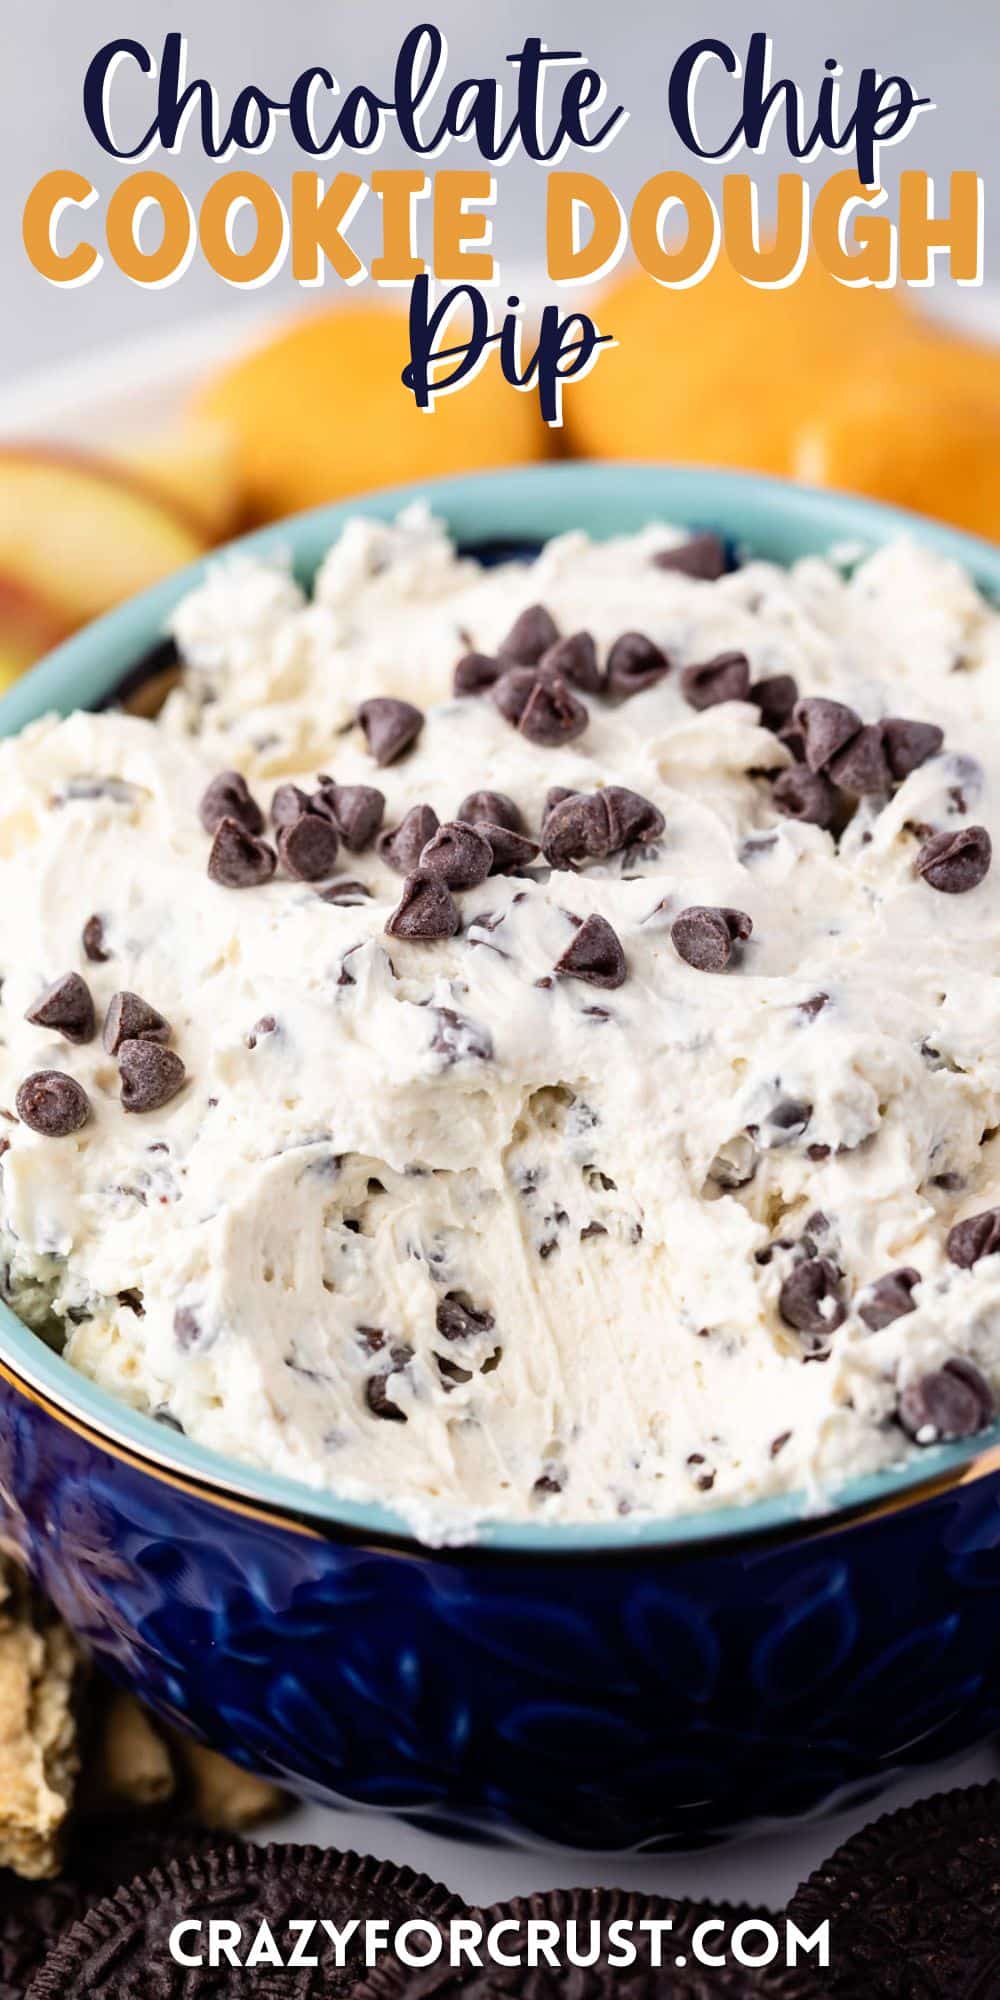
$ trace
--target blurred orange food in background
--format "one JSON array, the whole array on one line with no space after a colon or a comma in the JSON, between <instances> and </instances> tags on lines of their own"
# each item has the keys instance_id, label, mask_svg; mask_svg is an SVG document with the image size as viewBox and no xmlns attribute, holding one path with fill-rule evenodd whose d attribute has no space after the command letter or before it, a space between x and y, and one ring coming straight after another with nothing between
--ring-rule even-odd
<instances>
[{"instance_id":1,"label":"blurred orange food in background","mask_svg":"<svg viewBox=\"0 0 1000 2000\"><path fill-rule=\"evenodd\" d=\"M298 317L271 341L250 351L208 384L196 403L198 413L228 427L237 447L245 493L252 518L267 520L377 487L456 472L523 463L546 456L551 444L534 396L516 393L503 379L495 349L473 381L438 400L432 412L420 412L399 379L409 357L408 322L403 313L360 304Z\"/></svg>"},{"instance_id":2,"label":"blurred orange food in background","mask_svg":"<svg viewBox=\"0 0 1000 2000\"><path fill-rule=\"evenodd\" d=\"M723 258L701 285L671 293L640 272L619 277L603 294L595 317L617 340L583 381L566 386L563 431L546 431L534 394L519 394L502 379L495 349L476 379L422 414L399 381L409 353L404 312L359 302L301 313L271 336L238 347L231 363L208 380L166 433L96 455L53 445L0 445L0 688L72 630L249 525L386 485L540 459L557 450L592 457L696 462L757 470L871 494L1000 539L1000 349L933 324L902 291L844 288L813 260L795 286L781 291L755 290Z\"/></svg>"}]
</instances>

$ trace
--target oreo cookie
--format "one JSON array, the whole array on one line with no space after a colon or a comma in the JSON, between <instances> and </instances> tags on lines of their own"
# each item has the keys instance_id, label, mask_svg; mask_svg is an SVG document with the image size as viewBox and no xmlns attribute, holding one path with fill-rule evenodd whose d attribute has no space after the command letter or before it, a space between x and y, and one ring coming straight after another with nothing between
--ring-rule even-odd
<instances>
[{"instance_id":1,"label":"oreo cookie","mask_svg":"<svg viewBox=\"0 0 1000 2000\"><path fill-rule=\"evenodd\" d=\"M488 1938L495 1925L504 1925L491 1956L484 1943L478 1950L483 1966L437 1964L423 1969L406 1968L396 1958L383 1961L360 1986L353 2000L637 2000L758 2000L766 1994L777 2000L817 2000L821 1991L802 1970L793 1972L778 1964L784 1953L784 1919L745 1907L671 1901L618 1890L578 1889L538 1894L467 1914ZM535 1931L537 1965L528 1962L532 1925L547 1924L557 1965L546 1961L538 1947L546 1935ZM779 1940L773 1964L766 1969L737 1962L736 1953L753 1958L769 1954L772 1936ZM496 1953L524 1962L508 1965L496 1962ZM413 1953L424 1951L423 1937L414 1940ZM623 1957L630 1947L636 1956L630 1965Z\"/></svg>"},{"instance_id":2,"label":"oreo cookie","mask_svg":"<svg viewBox=\"0 0 1000 2000\"><path fill-rule=\"evenodd\" d=\"M257 1847L233 1842L204 1844L159 1866L99 1902L63 1936L28 1988L27 2000L186 2000L280 1994L283 2000L353 2000L365 1968L365 1921L386 1924L390 1938L405 1921L419 1916L443 1923L464 1908L445 1888L409 1870L366 1857L294 1845ZM345 1944L342 1967L323 1920L341 1931L355 1919L359 1927ZM175 1926L190 1925L173 1941Z\"/></svg>"},{"instance_id":3,"label":"oreo cookie","mask_svg":"<svg viewBox=\"0 0 1000 2000\"><path fill-rule=\"evenodd\" d=\"M142 1872L188 1851L198 1836L167 1826L165 1819L151 1813L139 1823L119 1819L89 1819L81 1825L71 1845L61 1874L55 1879L26 1880L6 1870L0 1871L0 2000L22 2000L30 1980L63 1935L79 1921L93 1904Z\"/></svg>"},{"instance_id":4,"label":"oreo cookie","mask_svg":"<svg viewBox=\"0 0 1000 2000\"><path fill-rule=\"evenodd\" d=\"M830 1924L830 1968L826 1976L828 2000L988 2000L1000 1993L1000 1781L939 1795L882 1818L847 1842L798 1889L787 1913L805 1931L825 1920Z\"/></svg>"}]
</instances>

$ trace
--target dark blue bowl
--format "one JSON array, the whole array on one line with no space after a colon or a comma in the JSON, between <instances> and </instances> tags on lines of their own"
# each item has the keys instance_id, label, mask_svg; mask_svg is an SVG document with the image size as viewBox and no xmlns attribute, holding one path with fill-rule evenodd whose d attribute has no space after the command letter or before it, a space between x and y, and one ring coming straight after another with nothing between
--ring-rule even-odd
<instances>
[{"instance_id":1,"label":"dark blue bowl","mask_svg":"<svg viewBox=\"0 0 1000 2000\"><path fill-rule=\"evenodd\" d=\"M818 1515L793 1496L676 1520L583 1527L490 1526L472 1546L428 1550L389 1509L346 1503L222 1458L118 1403L78 1375L0 1307L0 1529L109 1671L164 1714L246 1763L327 1802L380 1806L447 1828L603 1849L686 1847L874 1793L904 1766L956 1753L996 1728L1000 1715L1000 1435L922 1453L899 1469L849 1484ZM963 562L988 589L1000 590L1000 552L960 535L853 500L736 476L652 468L571 466L442 483L430 495L463 543L534 541L573 525L598 533L629 531L654 517L714 528L751 552L784 560L846 542L869 549L902 530ZM159 638L168 610L194 579L190 572L91 628L18 685L0 706L0 731L10 731L47 709L99 704ZM393 513L408 493L311 514L255 541L288 546L307 575L348 512Z\"/></svg>"}]
</instances>

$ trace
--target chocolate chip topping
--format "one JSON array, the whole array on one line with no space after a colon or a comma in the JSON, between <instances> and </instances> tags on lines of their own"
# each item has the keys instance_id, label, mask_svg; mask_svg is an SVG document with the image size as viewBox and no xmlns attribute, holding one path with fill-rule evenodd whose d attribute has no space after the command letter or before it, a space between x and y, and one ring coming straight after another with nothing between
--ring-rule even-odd
<instances>
[{"instance_id":1,"label":"chocolate chip topping","mask_svg":"<svg viewBox=\"0 0 1000 2000\"><path fill-rule=\"evenodd\" d=\"M507 795L495 791L483 789L470 793L463 799L455 815L456 819L474 825L481 820L517 833L523 831L523 817L516 803Z\"/></svg>"},{"instance_id":2,"label":"chocolate chip topping","mask_svg":"<svg viewBox=\"0 0 1000 2000\"><path fill-rule=\"evenodd\" d=\"M523 664L536 665L559 638L558 627L544 606L536 604L523 611L516 620L498 650L504 658Z\"/></svg>"},{"instance_id":3,"label":"chocolate chip topping","mask_svg":"<svg viewBox=\"0 0 1000 2000\"><path fill-rule=\"evenodd\" d=\"M333 905L349 907L361 905L372 896L370 889L359 881L349 878L340 878L318 893L320 900Z\"/></svg>"},{"instance_id":4,"label":"chocolate chip topping","mask_svg":"<svg viewBox=\"0 0 1000 2000\"><path fill-rule=\"evenodd\" d=\"M311 811L303 814L292 823L281 828L278 838L278 853L284 869L296 879L311 882L325 879L333 872L339 847L339 839L336 826L324 815Z\"/></svg>"},{"instance_id":5,"label":"chocolate chip topping","mask_svg":"<svg viewBox=\"0 0 1000 2000\"><path fill-rule=\"evenodd\" d=\"M69 972L47 987L24 1016L31 1024L57 1031L70 1043L83 1044L91 1040L96 1032L96 1020L93 1000L87 984L77 972Z\"/></svg>"},{"instance_id":6,"label":"chocolate chip topping","mask_svg":"<svg viewBox=\"0 0 1000 2000\"><path fill-rule=\"evenodd\" d=\"M817 697L798 700L793 711L793 723L803 736L806 763L812 773L824 772L832 760L862 728L861 718L847 705L827 698Z\"/></svg>"},{"instance_id":7,"label":"chocolate chip topping","mask_svg":"<svg viewBox=\"0 0 1000 2000\"><path fill-rule=\"evenodd\" d=\"M488 841L492 852L491 874L497 874L525 868L536 858L539 852L538 843L506 826L481 820L476 823L475 831Z\"/></svg>"},{"instance_id":8,"label":"chocolate chip topping","mask_svg":"<svg viewBox=\"0 0 1000 2000\"><path fill-rule=\"evenodd\" d=\"M430 880L415 874L407 877L399 904L386 923L386 934L412 941L435 941L455 935L460 926L460 912L447 886L439 880Z\"/></svg>"},{"instance_id":9,"label":"chocolate chip topping","mask_svg":"<svg viewBox=\"0 0 1000 2000\"><path fill-rule=\"evenodd\" d=\"M735 909L694 906L685 910L675 919L671 927L671 939L680 957L695 969L716 973L724 971L730 962L734 944L748 939L753 929L751 917Z\"/></svg>"},{"instance_id":10,"label":"chocolate chip topping","mask_svg":"<svg viewBox=\"0 0 1000 2000\"><path fill-rule=\"evenodd\" d=\"M893 778L885 753L882 724L864 725L844 748L829 759L828 774L834 785L855 795L879 794L891 790Z\"/></svg>"},{"instance_id":11,"label":"chocolate chip topping","mask_svg":"<svg viewBox=\"0 0 1000 2000\"><path fill-rule=\"evenodd\" d=\"M538 678L536 668L528 666L516 665L506 669L492 688L492 698L500 712L506 720L516 727L536 687Z\"/></svg>"},{"instance_id":12,"label":"chocolate chip topping","mask_svg":"<svg viewBox=\"0 0 1000 2000\"><path fill-rule=\"evenodd\" d=\"M450 1291L439 1301L436 1312L436 1329L447 1341L458 1341L492 1331L495 1325L494 1315L487 1310L475 1307L467 1293L460 1291Z\"/></svg>"},{"instance_id":13,"label":"chocolate chip topping","mask_svg":"<svg viewBox=\"0 0 1000 2000\"><path fill-rule=\"evenodd\" d=\"M391 1370L386 1373L375 1375L369 1378L366 1387L366 1398L369 1409L373 1415L383 1420L406 1423L407 1415L391 1398L388 1385L395 1370Z\"/></svg>"},{"instance_id":14,"label":"chocolate chip topping","mask_svg":"<svg viewBox=\"0 0 1000 2000\"><path fill-rule=\"evenodd\" d=\"M725 573L727 566L725 546L716 534L705 532L694 536L688 541L676 547L661 550L651 558L655 566L663 570L682 574L698 580L715 581Z\"/></svg>"},{"instance_id":15,"label":"chocolate chip topping","mask_svg":"<svg viewBox=\"0 0 1000 2000\"><path fill-rule=\"evenodd\" d=\"M307 793L293 783L285 783L277 788L271 801L271 819L274 826L278 829L293 825L295 821L311 809L311 802Z\"/></svg>"},{"instance_id":16,"label":"chocolate chip topping","mask_svg":"<svg viewBox=\"0 0 1000 2000\"><path fill-rule=\"evenodd\" d=\"M983 826L969 826L953 833L943 832L935 833L925 840L918 853L916 864L917 871L930 886L941 893L962 894L974 889L984 879L991 865L992 845L988 831Z\"/></svg>"},{"instance_id":17,"label":"chocolate chip topping","mask_svg":"<svg viewBox=\"0 0 1000 2000\"><path fill-rule=\"evenodd\" d=\"M321 784L311 803L313 811L325 813L331 820L347 850L352 853L359 853L372 843L381 827L385 808L385 795L376 788L360 784L340 785L327 781Z\"/></svg>"},{"instance_id":18,"label":"chocolate chip topping","mask_svg":"<svg viewBox=\"0 0 1000 2000\"><path fill-rule=\"evenodd\" d=\"M249 791L246 781L239 772L233 770L220 773L210 782L201 799L199 810L201 822L206 832L212 834L224 819L233 820L249 834L260 834L264 827L264 815Z\"/></svg>"},{"instance_id":19,"label":"chocolate chip topping","mask_svg":"<svg viewBox=\"0 0 1000 2000\"><path fill-rule=\"evenodd\" d=\"M37 1133L49 1137L68 1136L81 1128L89 1120L91 1107L86 1092L74 1078L56 1069L34 1072L21 1085L16 1095L15 1106L19 1119Z\"/></svg>"},{"instance_id":20,"label":"chocolate chip topping","mask_svg":"<svg viewBox=\"0 0 1000 2000\"><path fill-rule=\"evenodd\" d=\"M453 678L453 692L458 696L481 694L493 686L503 670L503 663L495 657L471 650L461 657L455 666Z\"/></svg>"},{"instance_id":21,"label":"chocolate chip topping","mask_svg":"<svg viewBox=\"0 0 1000 2000\"><path fill-rule=\"evenodd\" d=\"M913 1289L920 1281L921 1273L913 1267L902 1267L883 1276L870 1288L864 1303L858 1307L858 1316L871 1331L879 1331L899 1318L916 1310L912 1294Z\"/></svg>"},{"instance_id":22,"label":"chocolate chip topping","mask_svg":"<svg viewBox=\"0 0 1000 2000\"><path fill-rule=\"evenodd\" d=\"M92 914L85 923L81 935L81 940L84 954L91 963L107 963L111 955L106 948L104 921L98 914Z\"/></svg>"},{"instance_id":23,"label":"chocolate chip topping","mask_svg":"<svg viewBox=\"0 0 1000 2000\"><path fill-rule=\"evenodd\" d=\"M937 725L901 718L885 718L882 724L883 741L886 758L894 780L900 782L941 750L944 740L943 731Z\"/></svg>"},{"instance_id":24,"label":"chocolate chip topping","mask_svg":"<svg viewBox=\"0 0 1000 2000\"><path fill-rule=\"evenodd\" d=\"M208 864L208 877L220 886L239 889L262 885L274 875L278 859L273 848L264 841L250 834L232 817L221 819L216 829Z\"/></svg>"},{"instance_id":25,"label":"chocolate chip topping","mask_svg":"<svg viewBox=\"0 0 1000 2000\"><path fill-rule=\"evenodd\" d=\"M546 858L553 867L565 868L589 859L604 858L625 846L656 839L664 830L663 815L651 801L625 787L609 786L593 794L568 792L554 802L543 820L541 844Z\"/></svg>"},{"instance_id":26,"label":"chocolate chip topping","mask_svg":"<svg viewBox=\"0 0 1000 2000\"><path fill-rule=\"evenodd\" d=\"M790 719L798 698L798 687L794 678L786 673L763 678L751 684L748 698L756 704L760 710L762 726L774 732L779 731Z\"/></svg>"},{"instance_id":27,"label":"chocolate chip topping","mask_svg":"<svg viewBox=\"0 0 1000 2000\"><path fill-rule=\"evenodd\" d=\"M416 872L420 854L438 829L440 823L437 814L429 804L419 803L410 808L398 826L384 830L378 837L376 847L379 858L399 874L410 875Z\"/></svg>"},{"instance_id":28,"label":"chocolate chip topping","mask_svg":"<svg viewBox=\"0 0 1000 2000\"><path fill-rule=\"evenodd\" d=\"M656 684L670 671L670 662L661 649L645 635L637 632L627 632L614 641L609 652L606 665L606 687L609 695L618 700L624 700Z\"/></svg>"},{"instance_id":29,"label":"chocolate chip topping","mask_svg":"<svg viewBox=\"0 0 1000 2000\"><path fill-rule=\"evenodd\" d=\"M122 1043L128 1040L146 1040L166 1045L173 1031L164 1016L136 993L125 990L114 994L107 1011L102 1032L103 1045L109 1055L116 1055Z\"/></svg>"},{"instance_id":30,"label":"chocolate chip topping","mask_svg":"<svg viewBox=\"0 0 1000 2000\"><path fill-rule=\"evenodd\" d=\"M804 766L796 765L781 772L773 783L772 796L776 809L787 817L828 829L834 824L838 810L838 798L834 787L824 775L808 771Z\"/></svg>"},{"instance_id":31,"label":"chocolate chip topping","mask_svg":"<svg viewBox=\"0 0 1000 2000\"><path fill-rule=\"evenodd\" d=\"M182 1088L186 1079L185 1065L174 1051L147 1040L135 1039L124 1041L118 1049L118 1063L121 1082L121 1103L126 1112L143 1113L158 1110L167 1104Z\"/></svg>"},{"instance_id":32,"label":"chocolate chip topping","mask_svg":"<svg viewBox=\"0 0 1000 2000\"><path fill-rule=\"evenodd\" d=\"M576 739L587 727L590 719L586 707L570 691L565 681L560 678L544 679L538 678L520 717L518 728L522 736L536 744L551 747Z\"/></svg>"},{"instance_id":33,"label":"chocolate chip topping","mask_svg":"<svg viewBox=\"0 0 1000 2000\"><path fill-rule=\"evenodd\" d=\"M409 702L389 697L374 697L362 703L357 712L359 722L364 732L369 750L378 765L386 766L394 762L415 742L423 727L424 717L420 709Z\"/></svg>"},{"instance_id":34,"label":"chocolate chip topping","mask_svg":"<svg viewBox=\"0 0 1000 2000\"><path fill-rule=\"evenodd\" d=\"M992 1208L965 1219L952 1227L946 1240L946 1249L949 1261L962 1268L969 1269L982 1259L1000 1251L1000 1208Z\"/></svg>"},{"instance_id":35,"label":"chocolate chip topping","mask_svg":"<svg viewBox=\"0 0 1000 2000\"><path fill-rule=\"evenodd\" d=\"M782 1284L778 1302L778 1310L784 1322L797 1331L812 1334L831 1334L842 1324L846 1316L846 1308L840 1294L840 1273L832 1262L825 1258L808 1258L797 1264Z\"/></svg>"},{"instance_id":36,"label":"chocolate chip topping","mask_svg":"<svg viewBox=\"0 0 1000 2000\"><path fill-rule=\"evenodd\" d=\"M751 679L749 662L744 654L734 651L720 654L705 662L684 667L681 676L681 689L685 699L694 709L703 710L730 700L742 701L748 699Z\"/></svg>"},{"instance_id":37,"label":"chocolate chip topping","mask_svg":"<svg viewBox=\"0 0 1000 2000\"><path fill-rule=\"evenodd\" d=\"M489 877L493 864L493 850L489 841L472 826L461 821L452 821L441 826L423 848L417 869L421 875L445 883L449 888L464 889L476 886Z\"/></svg>"},{"instance_id":38,"label":"chocolate chip topping","mask_svg":"<svg viewBox=\"0 0 1000 2000\"><path fill-rule=\"evenodd\" d=\"M899 1399L899 1419L904 1429L917 1443L926 1444L958 1439L974 1435L991 1423L996 1413L995 1397L989 1383L973 1363L961 1357L953 1357L939 1369L904 1387Z\"/></svg>"},{"instance_id":39,"label":"chocolate chip topping","mask_svg":"<svg viewBox=\"0 0 1000 2000\"><path fill-rule=\"evenodd\" d=\"M593 914L584 921L554 968L557 974L582 980L599 987L611 989L621 986L627 977L627 964L620 940L611 925L600 915Z\"/></svg>"},{"instance_id":40,"label":"chocolate chip topping","mask_svg":"<svg viewBox=\"0 0 1000 2000\"><path fill-rule=\"evenodd\" d=\"M582 630L558 640L546 650L539 663L540 673L560 676L567 682L584 693L598 694L603 685L594 638L588 631Z\"/></svg>"}]
</instances>

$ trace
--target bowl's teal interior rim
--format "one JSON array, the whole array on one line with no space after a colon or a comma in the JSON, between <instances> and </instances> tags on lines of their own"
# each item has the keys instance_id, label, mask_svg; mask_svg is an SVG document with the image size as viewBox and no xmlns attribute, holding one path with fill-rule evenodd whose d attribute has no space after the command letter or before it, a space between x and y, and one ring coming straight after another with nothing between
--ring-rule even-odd
<instances>
[{"instance_id":1,"label":"bowl's teal interior rim","mask_svg":"<svg viewBox=\"0 0 1000 2000\"><path fill-rule=\"evenodd\" d=\"M424 482L313 511L244 538L233 546L259 555L289 553L299 574L308 580L343 523L354 515L389 519L410 502L427 498L460 542L539 540L575 527L598 537L633 532L654 520L716 530L747 553L786 563L834 548L866 554L902 533L963 565L990 594L1000 597L1000 548L925 519L847 495L809 490L758 476L684 467L570 463ZM170 1430L99 1389L48 1348L0 1302L0 1358L26 1383L83 1424L164 1470L276 1511L377 1539L415 1540L406 1518L389 1507L344 1500L295 1480L241 1464ZM0 700L0 734L9 735L46 712L92 706L108 696L139 657L159 639L176 604L202 577L207 563L201 561L98 621L47 657ZM592 1524L483 1523L474 1536L479 1547L536 1553L681 1547L764 1534L817 1518L801 1493L691 1514ZM897 1468L843 1482L823 1497L822 1520L896 1500L965 1466L1000 1440L1000 1422L973 1442L925 1450Z\"/></svg>"}]
</instances>

